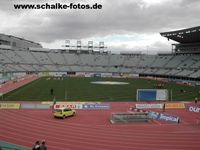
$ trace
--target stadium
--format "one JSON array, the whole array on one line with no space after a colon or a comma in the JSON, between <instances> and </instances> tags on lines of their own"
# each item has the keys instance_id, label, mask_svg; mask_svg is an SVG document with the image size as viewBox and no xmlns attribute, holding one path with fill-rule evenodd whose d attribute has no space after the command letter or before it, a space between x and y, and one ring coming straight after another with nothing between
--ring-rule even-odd
<instances>
[{"instance_id":1,"label":"stadium","mask_svg":"<svg viewBox=\"0 0 200 150\"><path fill-rule=\"evenodd\" d=\"M100 42L98 46L94 45L92 41L88 41L88 45L82 45L81 41L77 41L77 45L71 45L69 40L67 40L63 49L51 49L43 48L41 44L18 37L4 34L0 34L0 93L1 97L0 110L0 146L3 150L12 149L29 150L36 139L46 139L49 150L86 149L107 149L111 150L122 149L184 149L191 150L198 149L200 145L198 140L200 136L199 124L200 118L199 114L200 84L200 26L181 30L159 33L164 37L178 42L178 44L173 44L171 53L159 53L155 55L148 55L137 52L123 52L116 54L105 50L104 42ZM54 119L52 113L52 109L65 106L78 110L76 116L64 119Z\"/></svg>"}]
</instances>

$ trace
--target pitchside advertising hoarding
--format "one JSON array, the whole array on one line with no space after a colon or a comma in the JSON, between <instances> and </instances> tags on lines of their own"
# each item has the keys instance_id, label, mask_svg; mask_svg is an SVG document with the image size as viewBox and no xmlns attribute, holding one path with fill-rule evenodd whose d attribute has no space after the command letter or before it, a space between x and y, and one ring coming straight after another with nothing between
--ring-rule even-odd
<instances>
[{"instance_id":1,"label":"pitchside advertising hoarding","mask_svg":"<svg viewBox=\"0 0 200 150\"><path fill-rule=\"evenodd\" d=\"M149 112L148 113L148 117L153 119L158 120L170 122L179 123L180 118L176 116L173 116L168 114L160 113L151 111Z\"/></svg>"},{"instance_id":2,"label":"pitchside advertising hoarding","mask_svg":"<svg viewBox=\"0 0 200 150\"><path fill-rule=\"evenodd\" d=\"M92 110L106 110L110 109L110 104L103 104L99 102L57 102L54 106L55 110L57 108L68 107L66 108L77 109L83 109L87 110L85 109ZM50 103L48 103L52 108L52 102ZM43 102L43 104L48 104L46 103L48 102Z\"/></svg>"},{"instance_id":3,"label":"pitchside advertising hoarding","mask_svg":"<svg viewBox=\"0 0 200 150\"><path fill-rule=\"evenodd\" d=\"M174 116L166 114L160 113L158 120L162 120L172 122L178 123L179 121L179 117Z\"/></svg>"},{"instance_id":4,"label":"pitchside advertising hoarding","mask_svg":"<svg viewBox=\"0 0 200 150\"><path fill-rule=\"evenodd\" d=\"M152 119L158 119L159 115L159 114L160 113L151 111L149 112L148 113L148 117Z\"/></svg>"},{"instance_id":5,"label":"pitchside advertising hoarding","mask_svg":"<svg viewBox=\"0 0 200 150\"><path fill-rule=\"evenodd\" d=\"M184 109L185 108L185 104L181 102L174 102L170 103L166 103L165 108L168 109Z\"/></svg>"},{"instance_id":6,"label":"pitchside advertising hoarding","mask_svg":"<svg viewBox=\"0 0 200 150\"><path fill-rule=\"evenodd\" d=\"M21 109L49 109L49 104L33 104L35 103L32 104L28 103L26 104L22 103L21 105Z\"/></svg>"},{"instance_id":7,"label":"pitchside advertising hoarding","mask_svg":"<svg viewBox=\"0 0 200 150\"><path fill-rule=\"evenodd\" d=\"M108 104L83 104L82 107L82 109L97 110L106 110L110 109L110 105Z\"/></svg>"},{"instance_id":8,"label":"pitchside advertising hoarding","mask_svg":"<svg viewBox=\"0 0 200 150\"><path fill-rule=\"evenodd\" d=\"M18 103L0 103L0 109L19 109L20 108L20 104Z\"/></svg>"},{"instance_id":9,"label":"pitchside advertising hoarding","mask_svg":"<svg viewBox=\"0 0 200 150\"><path fill-rule=\"evenodd\" d=\"M136 108L141 109L152 109L150 108L155 109L153 108L157 109L155 108L160 109L164 108L163 107L163 104L165 104L165 109L184 109L185 108L185 104L181 102L174 102L176 103L172 102L168 102L166 103L167 102L160 104L136 104Z\"/></svg>"},{"instance_id":10,"label":"pitchside advertising hoarding","mask_svg":"<svg viewBox=\"0 0 200 150\"><path fill-rule=\"evenodd\" d=\"M198 113L200 113L200 106L187 106L186 109L191 112Z\"/></svg>"},{"instance_id":11,"label":"pitchside advertising hoarding","mask_svg":"<svg viewBox=\"0 0 200 150\"><path fill-rule=\"evenodd\" d=\"M55 104L54 107L55 109L64 107L74 109L82 109L82 104L72 104L68 103L66 104Z\"/></svg>"},{"instance_id":12,"label":"pitchside advertising hoarding","mask_svg":"<svg viewBox=\"0 0 200 150\"><path fill-rule=\"evenodd\" d=\"M136 104L136 108L141 109L145 109L156 108L161 109L163 106L163 104Z\"/></svg>"}]
</instances>

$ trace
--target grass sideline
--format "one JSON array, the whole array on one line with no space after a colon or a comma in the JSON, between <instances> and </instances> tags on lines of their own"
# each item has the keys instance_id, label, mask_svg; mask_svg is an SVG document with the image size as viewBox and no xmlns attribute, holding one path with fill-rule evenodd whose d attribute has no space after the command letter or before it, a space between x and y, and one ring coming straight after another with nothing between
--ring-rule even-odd
<instances>
[{"instance_id":1,"label":"grass sideline","mask_svg":"<svg viewBox=\"0 0 200 150\"><path fill-rule=\"evenodd\" d=\"M42 77L26 85L4 95L4 100L19 101L52 101L53 98L50 93L50 89L53 88L54 90L54 95L56 96L56 100L61 101L107 101L105 102L112 101L136 101L136 93L137 89L149 89L156 88L155 86L158 82L158 81L143 79L135 79L113 78L100 78L96 77L92 78L72 77L66 77L62 79L58 80L58 78L48 77ZM173 96L172 97L174 101L194 101L195 97L199 98L200 94L198 92L200 91L200 87L194 87L182 85L171 83L165 83L163 88L173 92ZM92 81L110 81L127 82L130 84L124 85L105 85L91 84Z\"/></svg>"}]
</instances>

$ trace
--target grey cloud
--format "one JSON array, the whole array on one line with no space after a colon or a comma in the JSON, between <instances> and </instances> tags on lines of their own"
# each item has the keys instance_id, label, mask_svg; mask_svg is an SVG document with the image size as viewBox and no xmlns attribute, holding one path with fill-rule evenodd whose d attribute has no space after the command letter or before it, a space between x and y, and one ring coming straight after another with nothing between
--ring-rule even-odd
<instances>
[{"instance_id":1,"label":"grey cloud","mask_svg":"<svg viewBox=\"0 0 200 150\"><path fill-rule=\"evenodd\" d=\"M196 26L200 24L199 16L200 12L200 1L196 0L181 0L177 2L170 0L168 2L154 5L147 7L139 0L97 0L93 2L97 2L102 3L104 9L100 10L61 10L43 11L36 17L34 17L34 11L27 10L22 12L14 11L16 13L26 13L25 17L20 21L18 29L14 33L18 35L23 35L28 38L34 40L44 42L51 42L55 40L64 39L81 39L98 36L105 36L115 34L123 34L144 33L149 34L161 32L166 31L173 29ZM4 1L3 7L10 7L10 4L6 4ZM2 5L1 4L0 9L6 12L6 9L2 9ZM88 1L82 1L87 3ZM37 2L37 0L33 2Z\"/></svg>"}]
</instances>

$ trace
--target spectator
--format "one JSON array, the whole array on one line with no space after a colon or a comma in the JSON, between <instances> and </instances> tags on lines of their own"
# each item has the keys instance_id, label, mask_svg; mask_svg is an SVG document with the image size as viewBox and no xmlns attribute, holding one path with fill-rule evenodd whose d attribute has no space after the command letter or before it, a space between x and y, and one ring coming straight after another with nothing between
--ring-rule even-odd
<instances>
[{"instance_id":1,"label":"spectator","mask_svg":"<svg viewBox=\"0 0 200 150\"><path fill-rule=\"evenodd\" d=\"M40 146L40 150L47 150L47 148L45 144L45 140L43 140Z\"/></svg>"},{"instance_id":2,"label":"spectator","mask_svg":"<svg viewBox=\"0 0 200 150\"><path fill-rule=\"evenodd\" d=\"M197 96L196 98L195 96L195 104L197 104L198 100Z\"/></svg>"},{"instance_id":3,"label":"spectator","mask_svg":"<svg viewBox=\"0 0 200 150\"><path fill-rule=\"evenodd\" d=\"M52 87L50 91L51 95L52 97L54 92L53 88Z\"/></svg>"},{"instance_id":4,"label":"spectator","mask_svg":"<svg viewBox=\"0 0 200 150\"><path fill-rule=\"evenodd\" d=\"M180 122L180 118L178 118L178 123L177 121L178 125Z\"/></svg>"},{"instance_id":5,"label":"spectator","mask_svg":"<svg viewBox=\"0 0 200 150\"><path fill-rule=\"evenodd\" d=\"M38 141L36 141L34 146L33 146L32 150L41 150L40 147L40 142Z\"/></svg>"},{"instance_id":6,"label":"spectator","mask_svg":"<svg viewBox=\"0 0 200 150\"><path fill-rule=\"evenodd\" d=\"M163 105L163 112L165 112L165 102Z\"/></svg>"}]
</instances>

